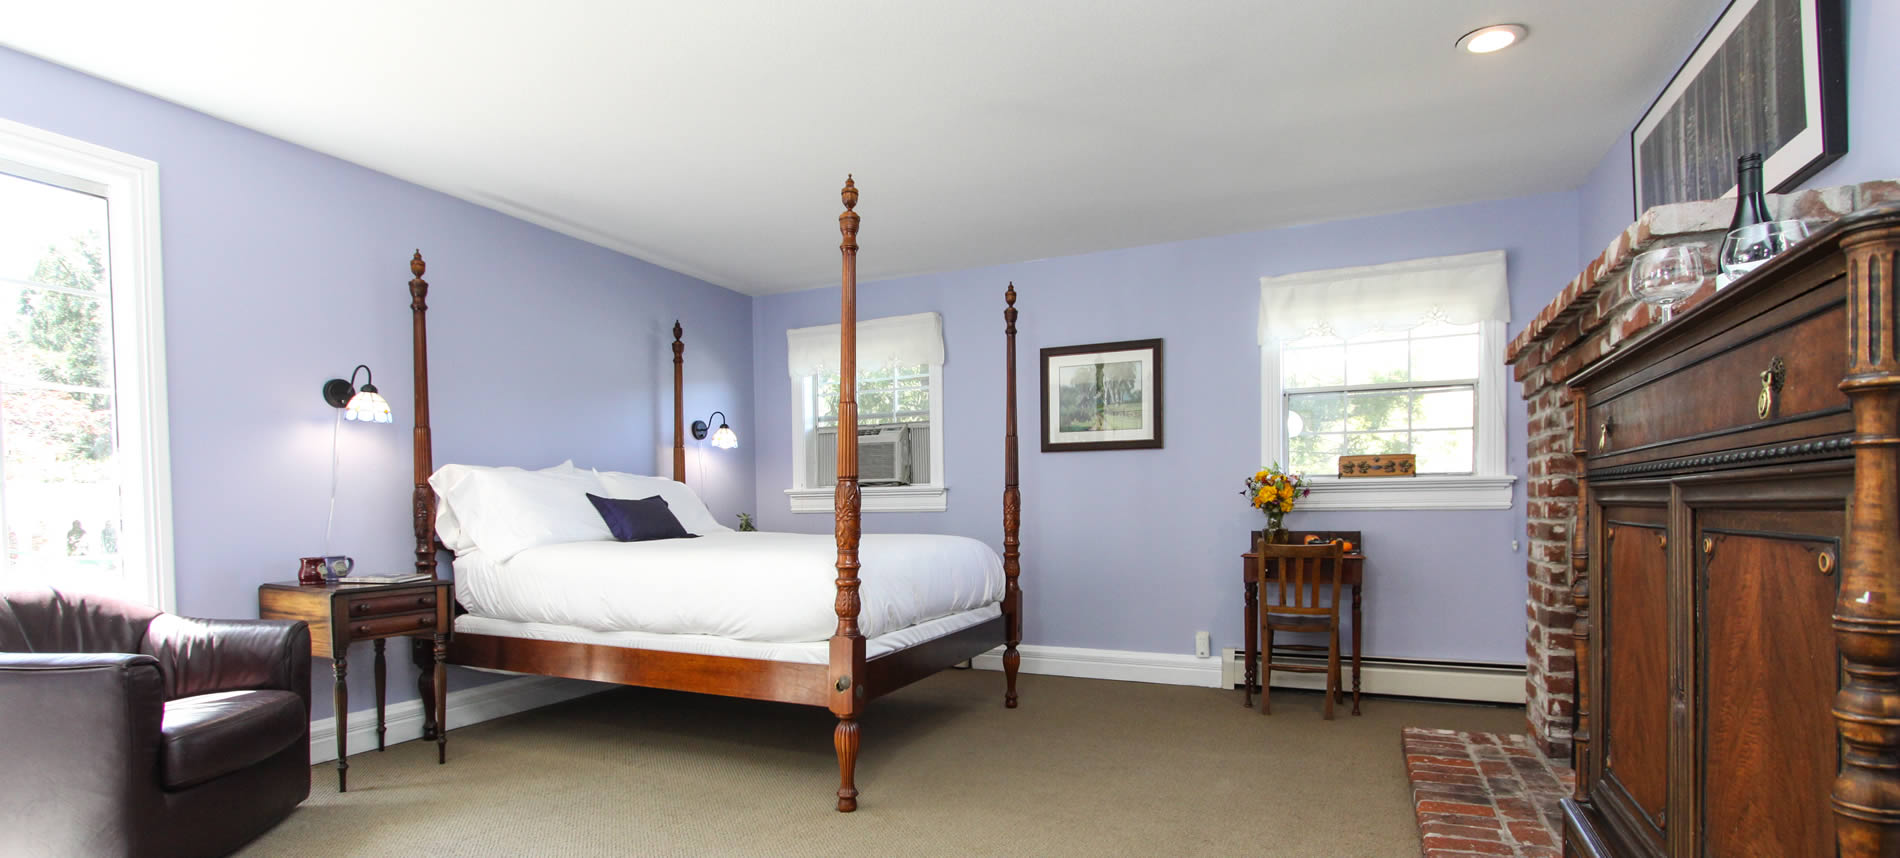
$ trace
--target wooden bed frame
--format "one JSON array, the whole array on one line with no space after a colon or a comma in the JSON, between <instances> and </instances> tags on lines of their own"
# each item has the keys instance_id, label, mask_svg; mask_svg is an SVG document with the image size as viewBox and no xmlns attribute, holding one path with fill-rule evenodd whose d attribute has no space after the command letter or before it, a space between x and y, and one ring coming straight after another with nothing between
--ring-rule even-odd
<instances>
[{"instance_id":1,"label":"wooden bed frame","mask_svg":"<svg viewBox=\"0 0 1900 858\"><path fill-rule=\"evenodd\" d=\"M1002 645L1006 708L1016 708L1022 622L1016 385L1016 295L1012 282L1005 294L1006 384L1005 477L1003 504L1005 593L1001 616L945 636L867 660L865 639L859 628L859 556L861 498L857 472L856 323L857 188L849 176L841 192L845 211L838 217L842 240L840 389L835 510L837 627L829 643L829 664L807 664L456 632L446 646L419 641L414 654L421 688L432 690L437 659L449 664L824 707L838 716L833 738L840 774L836 810L849 813L858 807L854 773L860 739L859 715L872 700ZM425 264L418 250L411 262L415 414L413 515L416 571L433 575L437 572L436 497L427 480L433 472L427 362ZM674 325L674 478L684 483L682 327ZM422 693L425 726L435 724L432 693Z\"/></svg>"}]
</instances>

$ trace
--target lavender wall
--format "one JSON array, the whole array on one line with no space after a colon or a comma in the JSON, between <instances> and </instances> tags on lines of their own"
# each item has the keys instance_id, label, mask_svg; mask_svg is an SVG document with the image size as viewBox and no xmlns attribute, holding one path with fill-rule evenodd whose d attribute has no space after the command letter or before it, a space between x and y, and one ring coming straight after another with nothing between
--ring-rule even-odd
<instances>
[{"instance_id":1,"label":"lavender wall","mask_svg":"<svg viewBox=\"0 0 1900 858\"><path fill-rule=\"evenodd\" d=\"M437 462L542 466L570 457L582 465L652 473L657 452L670 442L670 324L681 317L689 334L687 406L693 415L723 408L744 440L752 440L750 298L15 52L0 49L0 116L154 160L160 167L178 605L185 614L256 617L256 585L294 576L295 558L323 549L332 413L317 396L322 381L366 362L396 411L396 426L343 425L334 548L355 556L365 571L399 570L410 561L409 519L411 398L407 259L418 246L429 261L433 419ZM722 519L749 504L753 480L752 444L733 451L706 450L703 482L695 462L688 469ZM414 698L412 671L402 657L390 676L392 701ZM353 671L352 709L373 706L368 670ZM329 715L328 670L319 663L314 716ZM456 670L450 687L469 687L487 676Z\"/></svg>"},{"instance_id":2,"label":"lavender wall","mask_svg":"<svg viewBox=\"0 0 1900 858\"><path fill-rule=\"evenodd\" d=\"M943 313L947 343L945 457L950 492L948 513L865 514L867 532L949 532L977 537L1000 549L1002 292L1007 280L1017 283L1022 311L1019 379L1026 411L1023 437L1025 637L1034 644L1177 653L1192 651L1194 631L1210 630L1218 647L1239 645L1241 631L1237 558L1260 519L1237 494L1241 478L1260 464L1260 381L1256 326L1260 276L1503 248L1507 250L1514 317L1526 318L1575 272L1577 194L1564 193L869 283L860 289L860 318L933 310ZM1510 511L1296 513L1292 526L1363 529L1369 558L1366 647L1372 655L1517 663L1524 661L1525 560L1511 545L1524 534L1522 485ZM1040 347L1151 337L1165 338L1167 441L1163 450L1041 454L1036 447L1037 352ZM754 302L753 349L759 519L770 529L829 532L830 515L791 515L782 491L790 481L790 395L784 331L836 320L838 295L834 288L759 298ZM1509 407L1509 469L1523 473L1525 412L1514 397ZM866 182L862 254L879 253L875 182Z\"/></svg>"},{"instance_id":3,"label":"lavender wall","mask_svg":"<svg viewBox=\"0 0 1900 858\"><path fill-rule=\"evenodd\" d=\"M1807 188L1823 188L1872 180L1900 178L1900 91L1890 83L1900 75L1900 57L1886 45L1900 30L1900 5L1887 0L1842 0L1846 7L1849 147L1847 153L1801 186ZM1613 144L1577 192L1582 201L1579 268L1598 255L1635 216L1628 133ZM1657 93L1667 84L1667 77L1654 82ZM1642 117L1631 116L1631 128Z\"/></svg>"}]
</instances>

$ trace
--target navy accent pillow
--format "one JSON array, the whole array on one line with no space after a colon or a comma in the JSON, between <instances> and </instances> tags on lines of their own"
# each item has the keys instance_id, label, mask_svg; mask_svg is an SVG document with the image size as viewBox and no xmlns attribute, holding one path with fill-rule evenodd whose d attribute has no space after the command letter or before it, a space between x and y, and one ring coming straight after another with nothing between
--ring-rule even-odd
<instances>
[{"instance_id":1,"label":"navy accent pillow","mask_svg":"<svg viewBox=\"0 0 1900 858\"><path fill-rule=\"evenodd\" d=\"M658 496L642 499L629 499L607 498L588 493L588 497L617 541L629 542L692 537L672 513L663 498Z\"/></svg>"}]
</instances>

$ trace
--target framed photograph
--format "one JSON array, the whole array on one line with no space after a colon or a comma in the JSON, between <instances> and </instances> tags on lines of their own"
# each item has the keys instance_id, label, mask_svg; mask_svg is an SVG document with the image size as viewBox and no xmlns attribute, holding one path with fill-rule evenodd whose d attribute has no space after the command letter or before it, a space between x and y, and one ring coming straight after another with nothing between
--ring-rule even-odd
<instances>
[{"instance_id":1,"label":"framed photograph","mask_svg":"<svg viewBox=\"0 0 1900 858\"><path fill-rule=\"evenodd\" d=\"M1041 349L1042 432L1041 447L1042 452L1162 448L1163 444L1162 339L1150 339Z\"/></svg>"},{"instance_id":2,"label":"framed photograph","mask_svg":"<svg viewBox=\"0 0 1900 858\"><path fill-rule=\"evenodd\" d=\"M1758 151L1763 157L1764 188L1772 193L1794 188L1848 151L1845 58L1841 0L1733 0L1633 130L1631 140L1636 215L1658 204L1719 198L1733 193L1737 158Z\"/></svg>"}]
</instances>

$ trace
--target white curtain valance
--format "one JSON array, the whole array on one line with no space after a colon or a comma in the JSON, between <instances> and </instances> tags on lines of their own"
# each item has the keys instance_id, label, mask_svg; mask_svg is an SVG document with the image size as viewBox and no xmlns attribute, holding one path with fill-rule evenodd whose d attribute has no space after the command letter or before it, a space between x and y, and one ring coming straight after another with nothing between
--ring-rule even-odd
<instances>
[{"instance_id":1,"label":"white curtain valance","mask_svg":"<svg viewBox=\"0 0 1900 858\"><path fill-rule=\"evenodd\" d=\"M858 366L862 369L899 364L943 364L945 357L941 318L937 312L859 320L856 327ZM840 324L825 325L787 330L789 375L793 378L804 378L826 371L836 371L840 358Z\"/></svg>"},{"instance_id":2,"label":"white curtain valance","mask_svg":"<svg viewBox=\"0 0 1900 858\"><path fill-rule=\"evenodd\" d=\"M1316 328L1344 338L1376 330L1408 330L1432 319L1460 325L1484 321L1510 321L1505 252L1500 250L1453 256L1412 260L1387 264L1296 273L1262 279L1259 344L1302 338Z\"/></svg>"}]
</instances>

